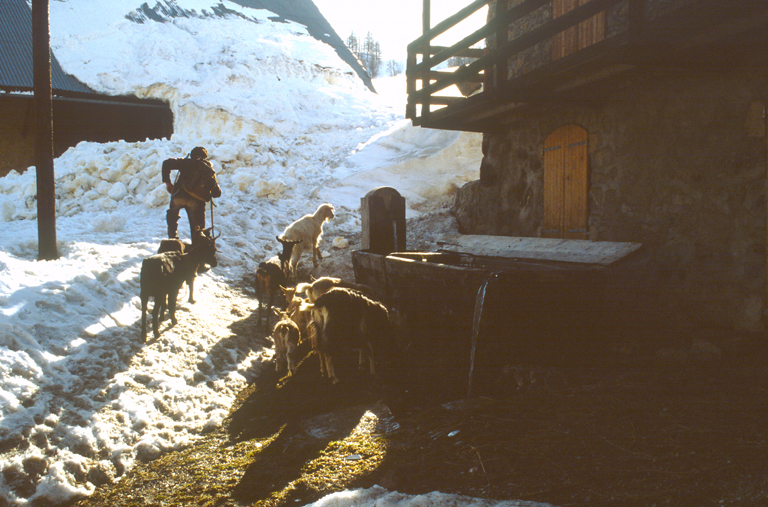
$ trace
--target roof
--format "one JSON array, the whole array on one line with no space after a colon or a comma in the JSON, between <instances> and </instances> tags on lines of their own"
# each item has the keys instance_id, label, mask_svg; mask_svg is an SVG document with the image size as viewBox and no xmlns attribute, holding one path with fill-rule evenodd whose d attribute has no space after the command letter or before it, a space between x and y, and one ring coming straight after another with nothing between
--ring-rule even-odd
<instances>
[{"instance_id":1,"label":"roof","mask_svg":"<svg viewBox=\"0 0 768 507\"><path fill-rule=\"evenodd\" d=\"M26 0L0 0L0 84L0 90L15 92L33 90L32 30L32 11ZM276 14L273 20L279 22L289 20L306 26L309 33L315 38L330 45L342 59L353 69L368 88L375 92L371 79L360 63L333 29L311 0L233 0L243 7L268 10ZM170 18L195 16L195 12L182 9L171 0L157 1L152 9L145 3L125 17L137 23L142 23L148 20L164 22ZM78 94L95 94L97 93L71 75L65 73L52 52L51 57L52 85L53 93L57 95ZM212 8L215 16L239 15L220 4Z\"/></svg>"},{"instance_id":2,"label":"roof","mask_svg":"<svg viewBox=\"0 0 768 507\"><path fill-rule=\"evenodd\" d=\"M24 0L0 0L0 51L0 90L11 91L31 91L33 87L32 14L29 4ZM54 92L72 92L93 94L95 92L72 76L64 72L55 56L51 53L51 79Z\"/></svg>"},{"instance_id":3,"label":"roof","mask_svg":"<svg viewBox=\"0 0 768 507\"><path fill-rule=\"evenodd\" d=\"M330 45L343 60L352 67L369 89L375 92L371 79L361 64L334 30L315 5L312 0L232 0L238 4L245 7L269 10L277 14L282 19L293 21L305 25L309 33L315 38Z\"/></svg>"},{"instance_id":4,"label":"roof","mask_svg":"<svg viewBox=\"0 0 768 507\"><path fill-rule=\"evenodd\" d=\"M292 21L306 26L309 33L314 38L331 46L343 61L351 67L370 90L375 91L370 77L361 64L334 30L315 5L312 0L231 0L239 5L248 8L269 10L277 15L269 19L279 22ZM139 23L143 23L148 20L163 22L173 18L201 16L193 10L183 9L170 0L157 1L152 8L146 2L125 17L130 20ZM228 9L222 4L211 7L213 14L206 14L210 16L243 15L236 11Z\"/></svg>"}]
</instances>

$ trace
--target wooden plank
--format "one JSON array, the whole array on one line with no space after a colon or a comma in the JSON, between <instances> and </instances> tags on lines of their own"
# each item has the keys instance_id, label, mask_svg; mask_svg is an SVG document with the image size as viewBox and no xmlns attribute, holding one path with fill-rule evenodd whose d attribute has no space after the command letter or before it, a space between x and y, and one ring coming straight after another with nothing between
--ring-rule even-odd
<instances>
[{"instance_id":1,"label":"wooden plank","mask_svg":"<svg viewBox=\"0 0 768 507\"><path fill-rule=\"evenodd\" d=\"M485 25L459 42L445 49L436 55L419 63L417 67L407 70L405 74L422 72L423 67L432 68L445 61L462 51L469 49L477 43L485 39L490 35L502 30L506 33L506 27L513 21L530 13L544 5L548 4L552 0L526 0L511 8L502 16L496 16ZM407 53L424 51L423 41L428 39L426 34L407 45ZM579 13L575 13L574 21L569 18L565 20L566 23L575 24ZM616 3L621 0L594 0L602 2ZM541 35L541 40L549 39L550 35ZM540 40L536 40L532 43L524 42L531 46ZM432 34L440 24L428 32ZM433 38L439 34L434 34L429 39ZM511 56L506 54L499 58ZM490 0L481 0L486 3ZM498 43L496 49L500 49ZM421 45L416 44L421 41Z\"/></svg>"},{"instance_id":2,"label":"wooden plank","mask_svg":"<svg viewBox=\"0 0 768 507\"><path fill-rule=\"evenodd\" d=\"M430 71L430 80L436 80L448 76L452 75L455 71L448 71L450 72L442 71ZM484 82L484 77L482 73L478 75L470 76L462 80L461 82L480 83Z\"/></svg>"},{"instance_id":3,"label":"wooden plank","mask_svg":"<svg viewBox=\"0 0 768 507\"><path fill-rule=\"evenodd\" d=\"M612 7L620 2L620 0L591 0L584 5L576 8L554 19L549 22L527 32L513 40L504 47L498 49L493 53L495 60L502 61L521 51L553 37L557 34L603 11Z\"/></svg>"},{"instance_id":4,"label":"wooden plank","mask_svg":"<svg viewBox=\"0 0 768 507\"><path fill-rule=\"evenodd\" d=\"M546 138L544 146L544 218L542 228L542 237L557 238L562 236L563 228L563 173L564 151L563 139L560 131L556 131Z\"/></svg>"},{"instance_id":5,"label":"wooden plank","mask_svg":"<svg viewBox=\"0 0 768 507\"><path fill-rule=\"evenodd\" d=\"M533 30L502 46L498 46L489 54L473 62L466 68L467 74L475 74L499 65L504 66L507 59L518 52L550 38L563 31L573 27L578 23L582 22L617 4L621 0L590 0L586 4L577 7L542 26ZM422 62L409 65L406 71L408 81L419 78L425 70L430 69L454 56L458 51L463 51L512 21L547 3L552 0L527 0L510 8L504 16L497 16L482 28L450 47L429 58L425 57ZM409 99L413 102L424 102L426 97L455 83L458 79L454 77L446 77L421 89L413 94L409 94ZM409 60L413 53L432 52L429 48L419 44L435 36L435 27L426 34L408 45ZM492 72L486 72L490 81Z\"/></svg>"},{"instance_id":6,"label":"wooden plank","mask_svg":"<svg viewBox=\"0 0 768 507\"><path fill-rule=\"evenodd\" d=\"M588 191L587 157L588 151L588 133L583 127L576 125L569 125L562 128L564 149L563 158L563 237L573 239L587 239L588 213L587 199Z\"/></svg>"},{"instance_id":7,"label":"wooden plank","mask_svg":"<svg viewBox=\"0 0 768 507\"><path fill-rule=\"evenodd\" d=\"M466 99L464 97L454 96L432 96L430 99L430 105L451 105Z\"/></svg>"},{"instance_id":8,"label":"wooden plank","mask_svg":"<svg viewBox=\"0 0 768 507\"><path fill-rule=\"evenodd\" d=\"M577 26L573 26L559 33L553 37L552 54L552 59L555 60L563 57L575 52L578 48L578 31ZM577 0L553 0L552 5L552 17L555 19L573 10L579 5Z\"/></svg>"},{"instance_id":9,"label":"wooden plank","mask_svg":"<svg viewBox=\"0 0 768 507\"><path fill-rule=\"evenodd\" d=\"M408 45L408 51L411 51L411 48L417 49L448 30L472 15L478 10L488 4L491 0L477 0L441 22Z\"/></svg>"},{"instance_id":10,"label":"wooden plank","mask_svg":"<svg viewBox=\"0 0 768 507\"><path fill-rule=\"evenodd\" d=\"M607 266L617 262L642 248L642 243L596 241L550 238L538 238L456 234L447 236L438 242L438 251L482 256L575 263L583 263Z\"/></svg>"},{"instance_id":11,"label":"wooden plank","mask_svg":"<svg viewBox=\"0 0 768 507\"><path fill-rule=\"evenodd\" d=\"M410 100L411 96L416 92L416 77L409 77L406 81L406 88L408 99L406 106L406 118L413 120L417 117L416 104ZM413 68L416 64L416 54L409 51L407 57L407 68Z\"/></svg>"},{"instance_id":12,"label":"wooden plank","mask_svg":"<svg viewBox=\"0 0 768 507\"><path fill-rule=\"evenodd\" d=\"M583 22L578 25L578 49L582 49L604 39L605 31L605 11L603 11ZM579 0L579 6L583 5L591 0Z\"/></svg>"},{"instance_id":13,"label":"wooden plank","mask_svg":"<svg viewBox=\"0 0 768 507\"><path fill-rule=\"evenodd\" d=\"M621 0L591 0L591 1L564 14L557 19L530 31L483 57L462 68L462 77L471 74L476 74L495 65L505 66L506 59L527 48L552 37L556 34L582 21L619 2ZM415 78L425 70L433 67L449 59L459 51L466 49L491 33L490 29L498 26L502 18L496 17L484 27L434 56L406 69L406 76L409 80ZM460 80L458 71L456 77L446 77L421 88L413 97L414 101L423 101L425 97L449 86ZM527 1L509 10L509 14L519 7L528 6L532 0ZM416 50L413 42L408 47L409 54Z\"/></svg>"},{"instance_id":14,"label":"wooden plank","mask_svg":"<svg viewBox=\"0 0 768 507\"><path fill-rule=\"evenodd\" d=\"M482 48L473 48L471 47L464 50L457 51L454 56L468 57L473 58L480 58L486 54L486 50ZM449 47L443 46L431 46L430 49L432 55L437 54Z\"/></svg>"}]
</instances>

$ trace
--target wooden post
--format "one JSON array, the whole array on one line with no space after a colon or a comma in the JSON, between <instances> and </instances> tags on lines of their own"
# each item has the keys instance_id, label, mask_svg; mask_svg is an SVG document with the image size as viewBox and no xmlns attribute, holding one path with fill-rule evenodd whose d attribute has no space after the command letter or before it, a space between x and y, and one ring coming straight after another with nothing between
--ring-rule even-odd
<instances>
[{"instance_id":1,"label":"wooden post","mask_svg":"<svg viewBox=\"0 0 768 507\"><path fill-rule=\"evenodd\" d=\"M430 12L430 0L423 0L423 34L425 34L431 29ZM426 94L423 99L421 113L421 117L425 119L428 118L430 111L430 95ZM422 90L431 84L430 76L430 67L426 67L426 69L423 73L422 82ZM431 57L431 41L427 40L423 49L422 63Z\"/></svg>"},{"instance_id":2,"label":"wooden post","mask_svg":"<svg viewBox=\"0 0 768 507\"><path fill-rule=\"evenodd\" d=\"M33 83L36 127L35 156L37 187L39 260L51 260L58 259L56 231L55 192L53 158L53 129L49 13L49 0L32 0L33 66Z\"/></svg>"},{"instance_id":3,"label":"wooden post","mask_svg":"<svg viewBox=\"0 0 768 507\"><path fill-rule=\"evenodd\" d=\"M492 63L486 65L483 69L483 93L490 92L493 86L495 67ZM495 17L497 6L495 0L490 0L488 3L488 12L486 18L486 25L490 23ZM495 34L489 34L485 40L485 55L489 54L494 50L495 44Z\"/></svg>"},{"instance_id":4,"label":"wooden post","mask_svg":"<svg viewBox=\"0 0 768 507\"><path fill-rule=\"evenodd\" d=\"M495 17L502 17L505 21L500 24L495 39L495 50L498 56L502 52L504 47L509 41L509 23L506 21L508 16L509 4L508 0L497 0L495 13ZM501 87L503 82L507 80L507 59L495 57L494 60L495 64L492 71L491 89L495 89Z\"/></svg>"},{"instance_id":5,"label":"wooden post","mask_svg":"<svg viewBox=\"0 0 768 507\"><path fill-rule=\"evenodd\" d=\"M417 79L415 74L408 76L407 70L409 70L416 66L417 62L417 52L409 49L407 57L406 72L407 77L406 84L406 89L408 98L406 106L406 118L413 120L416 118L416 104L414 101L413 96L416 91L416 83Z\"/></svg>"}]
</instances>

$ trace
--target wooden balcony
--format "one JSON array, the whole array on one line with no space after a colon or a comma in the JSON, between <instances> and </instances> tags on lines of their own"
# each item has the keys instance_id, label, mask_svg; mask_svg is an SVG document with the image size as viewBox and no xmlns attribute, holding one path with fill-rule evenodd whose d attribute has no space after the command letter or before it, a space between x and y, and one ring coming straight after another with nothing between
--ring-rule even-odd
<instances>
[{"instance_id":1,"label":"wooden balcony","mask_svg":"<svg viewBox=\"0 0 768 507\"><path fill-rule=\"evenodd\" d=\"M424 0L426 33L408 45L406 115L414 125L438 129L488 132L514 121L515 113L533 105L599 101L621 76L654 68L666 68L721 71L742 66L766 67L768 63L768 3L764 0L497 0L477 0L430 29L428 20L429 0ZM459 26L475 13L490 4L488 20L484 26L450 46L433 46L434 39ZM436 68L453 57L470 57L472 62L453 70Z\"/></svg>"}]
</instances>

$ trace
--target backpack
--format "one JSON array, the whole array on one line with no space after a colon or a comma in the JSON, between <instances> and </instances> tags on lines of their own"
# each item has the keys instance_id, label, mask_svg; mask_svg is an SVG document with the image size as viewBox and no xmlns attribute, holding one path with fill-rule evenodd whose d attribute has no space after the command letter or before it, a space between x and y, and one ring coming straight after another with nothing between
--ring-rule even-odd
<instances>
[{"instance_id":1,"label":"backpack","mask_svg":"<svg viewBox=\"0 0 768 507\"><path fill-rule=\"evenodd\" d=\"M204 160L199 160L194 172L184 186L184 190L196 199L206 202L210 202L212 197L220 197L221 193L214 171L209 161Z\"/></svg>"}]
</instances>

